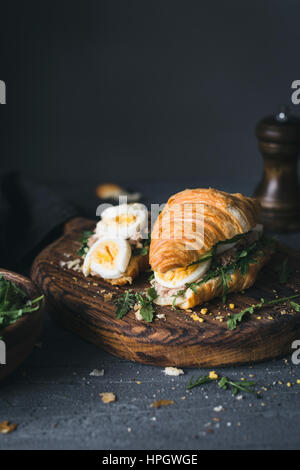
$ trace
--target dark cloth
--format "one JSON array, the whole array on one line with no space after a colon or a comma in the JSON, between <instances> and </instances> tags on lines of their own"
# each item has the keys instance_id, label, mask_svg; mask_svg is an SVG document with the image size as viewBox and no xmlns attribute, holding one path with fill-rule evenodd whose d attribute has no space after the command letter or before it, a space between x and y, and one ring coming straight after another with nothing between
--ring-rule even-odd
<instances>
[{"instance_id":1,"label":"dark cloth","mask_svg":"<svg viewBox=\"0 0 300 470\"><path fill-rule=\"evenodd\" d=\"M38 250L58 236L64 222L77 215L77 210L74 206L63 200L48 188L31 180L31 179L17 172L13 172L0 176L0 267L11 269L15 269L20 266L25 262L30 263Z\"/></svg>"}]
</instances>

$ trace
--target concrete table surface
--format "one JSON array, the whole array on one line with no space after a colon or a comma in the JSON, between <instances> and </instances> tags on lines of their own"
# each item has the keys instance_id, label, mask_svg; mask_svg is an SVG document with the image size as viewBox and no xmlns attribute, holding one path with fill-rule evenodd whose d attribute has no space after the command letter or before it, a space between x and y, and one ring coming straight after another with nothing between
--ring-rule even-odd
<instances>
[{"instance_id":1,"label":"concrete table surface","mask_svg":"<svg viewBox=\"0 0 300 470\"><path fill-rule=\"evenodd\" d=\"M216 383L207 384L189 391L185 389L192 376L206 375L210 370L184 369L184 374L177 377L165 376L162 368L136 364L116 358L62 329L46 315L43 331L39 342L22 367L0 385L0 421L7 420L18 424L17 430L7 435L0 435L0 449L208 449L300 449L300 385L296 383L300 376L300 366L292 365L290 357L254 365L230 367L216 370L218 374L228 376L235 381L243 377L257 382L256 388L262 392L262 398L258 399L254 395L244 393L234 398L230 391L219 390ZM173 182L159 186L162 200L178 189ZM300 249L299 234L279 237L293 247ZM104 404L99 394L103 392L114 392L117 398L114 403ZM174 400L174 404L157 409L149 406L159 399ZM144 189L150 198L152 190L158 196L155 184L145 183L142 188L136 185L136 189ZM251 193L251 184L245 183L238 191ZM104 376L90 376L93 369L104 370ZM75 189L67 188L61 191L70 194L75 201ZM88 198L83 203L78 194L78 202L87 208L89 204Z\"/></svg>"}]
</instances>

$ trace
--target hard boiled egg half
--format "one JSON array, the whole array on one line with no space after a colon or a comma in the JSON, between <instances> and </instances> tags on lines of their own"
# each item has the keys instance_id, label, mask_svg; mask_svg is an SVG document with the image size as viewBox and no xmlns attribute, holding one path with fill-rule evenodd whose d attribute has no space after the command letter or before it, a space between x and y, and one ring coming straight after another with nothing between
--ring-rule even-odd
<instances>
[{"instance_id":1,"label":"hard boiled egg half","mask_svg":"<svg viewBox=\"0 0 300 470\"><path fill-rule=\"evenodd\" d=\"M163 286L169 288L177 288L185 286L185 284L197 281L209 268L212 260L208 260L202 263L196 264L186 267L177 268L163 273L156 272L154 273L156 281Z\"/></svg>"},{"instance_id":2,"label":"hard boiled egg half","mask_svg":"<svg viewBox=\"0 0 300 470\"><path fill-rule=\"evenodd\" d=\"M128 240L111 237L102 237L91 246L85 257L83 267L83 275L88 276L89 274L98 275L105 279L116 279L122 277L127 268L131 255L131 248Z\"/></svg>"},{"instance_id":3,"label":"hard boiled egg half","mask_svg":"<svg viewBox=\"0 0 300 470\"><path fill-rule=\"evenodd\" d=\"M101 215L102 219L98 223L96 229L96 234L99 236L106 236L111 235L115 237L126 238L124 239L132 238L137 233L142 231L146 227L148 219L148 215L146 207L142 204L134 203L136 204L122 204L118 206L109 207L103 211Z\"/></svg>"}]
</instances>

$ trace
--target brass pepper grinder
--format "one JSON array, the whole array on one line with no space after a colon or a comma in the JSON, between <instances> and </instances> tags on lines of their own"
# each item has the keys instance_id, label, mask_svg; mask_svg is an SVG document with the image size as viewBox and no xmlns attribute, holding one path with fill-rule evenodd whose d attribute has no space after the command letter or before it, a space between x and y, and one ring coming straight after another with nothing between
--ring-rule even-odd
<instances>
[{"instance_id":1,"label":"brass pepper grinder","mask_svg":"<svg viewBox=\"0 0 300 470\"><path fill-rule=\"evenodd\" d=\"M280 106L277 116L269 116L261 120L256 127L256 136L259 142L259 148L262 153L264 161L264 167L262 179L255 191L254 195L260 200L262 208L261 221L267 230L277 232L287 232L300 230L300 191L298 182L297 163L298 155L300 151L300 118L290 115L287 106Z\"/></svg>"}]
</instances>

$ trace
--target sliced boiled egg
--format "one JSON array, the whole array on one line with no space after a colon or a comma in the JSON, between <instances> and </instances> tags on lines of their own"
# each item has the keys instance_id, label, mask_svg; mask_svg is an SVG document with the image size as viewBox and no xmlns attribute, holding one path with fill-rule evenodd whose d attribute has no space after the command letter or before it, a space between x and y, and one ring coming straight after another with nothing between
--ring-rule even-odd
<instances>
[{"instance_id":1,"label":"sliced boiled egg","mask_svg":"<svg viewBox=\"0 0 300 470\"><path fill-rule=\"evenodd\" d=\"M98 236L109 235L126 239L131 238L137 233L142 231L146 227L148 219L148 213L146 207L142 204L137 203L133 204L122 204L118 206L109 207L102 212L101 219L98 223L96 229L96 233Z\"/></svg>"},{"instance_id":2,"label":"sliced boiled egg","mask_svg":"<svg viewBox=\"0 0 300 470\"><path fill-rule=\"evenodd\" d=\"M156 281L163 286L169 288L174 288L183 287L185 284L197 281L209 268L212 260L208 260L202 263L196 264L186 267L177 268L173 270L170 270L164 273L156 272L154 273Z\"/></svg>"},{"instance_id":3,"label":"sliced boiled egg","mask_svg":"<svg viewBox=\"0 0 300 470\"><path fill-rule=\"evenodd\" d=\"M127 240L110 237L102 237L92 245L86 255L83 266L83 274L87 277L90 273L98 275L105 279L115 279L122 277L127 268L131 255L131 248L129 243Z\"/></svg>"}]
</instances>

